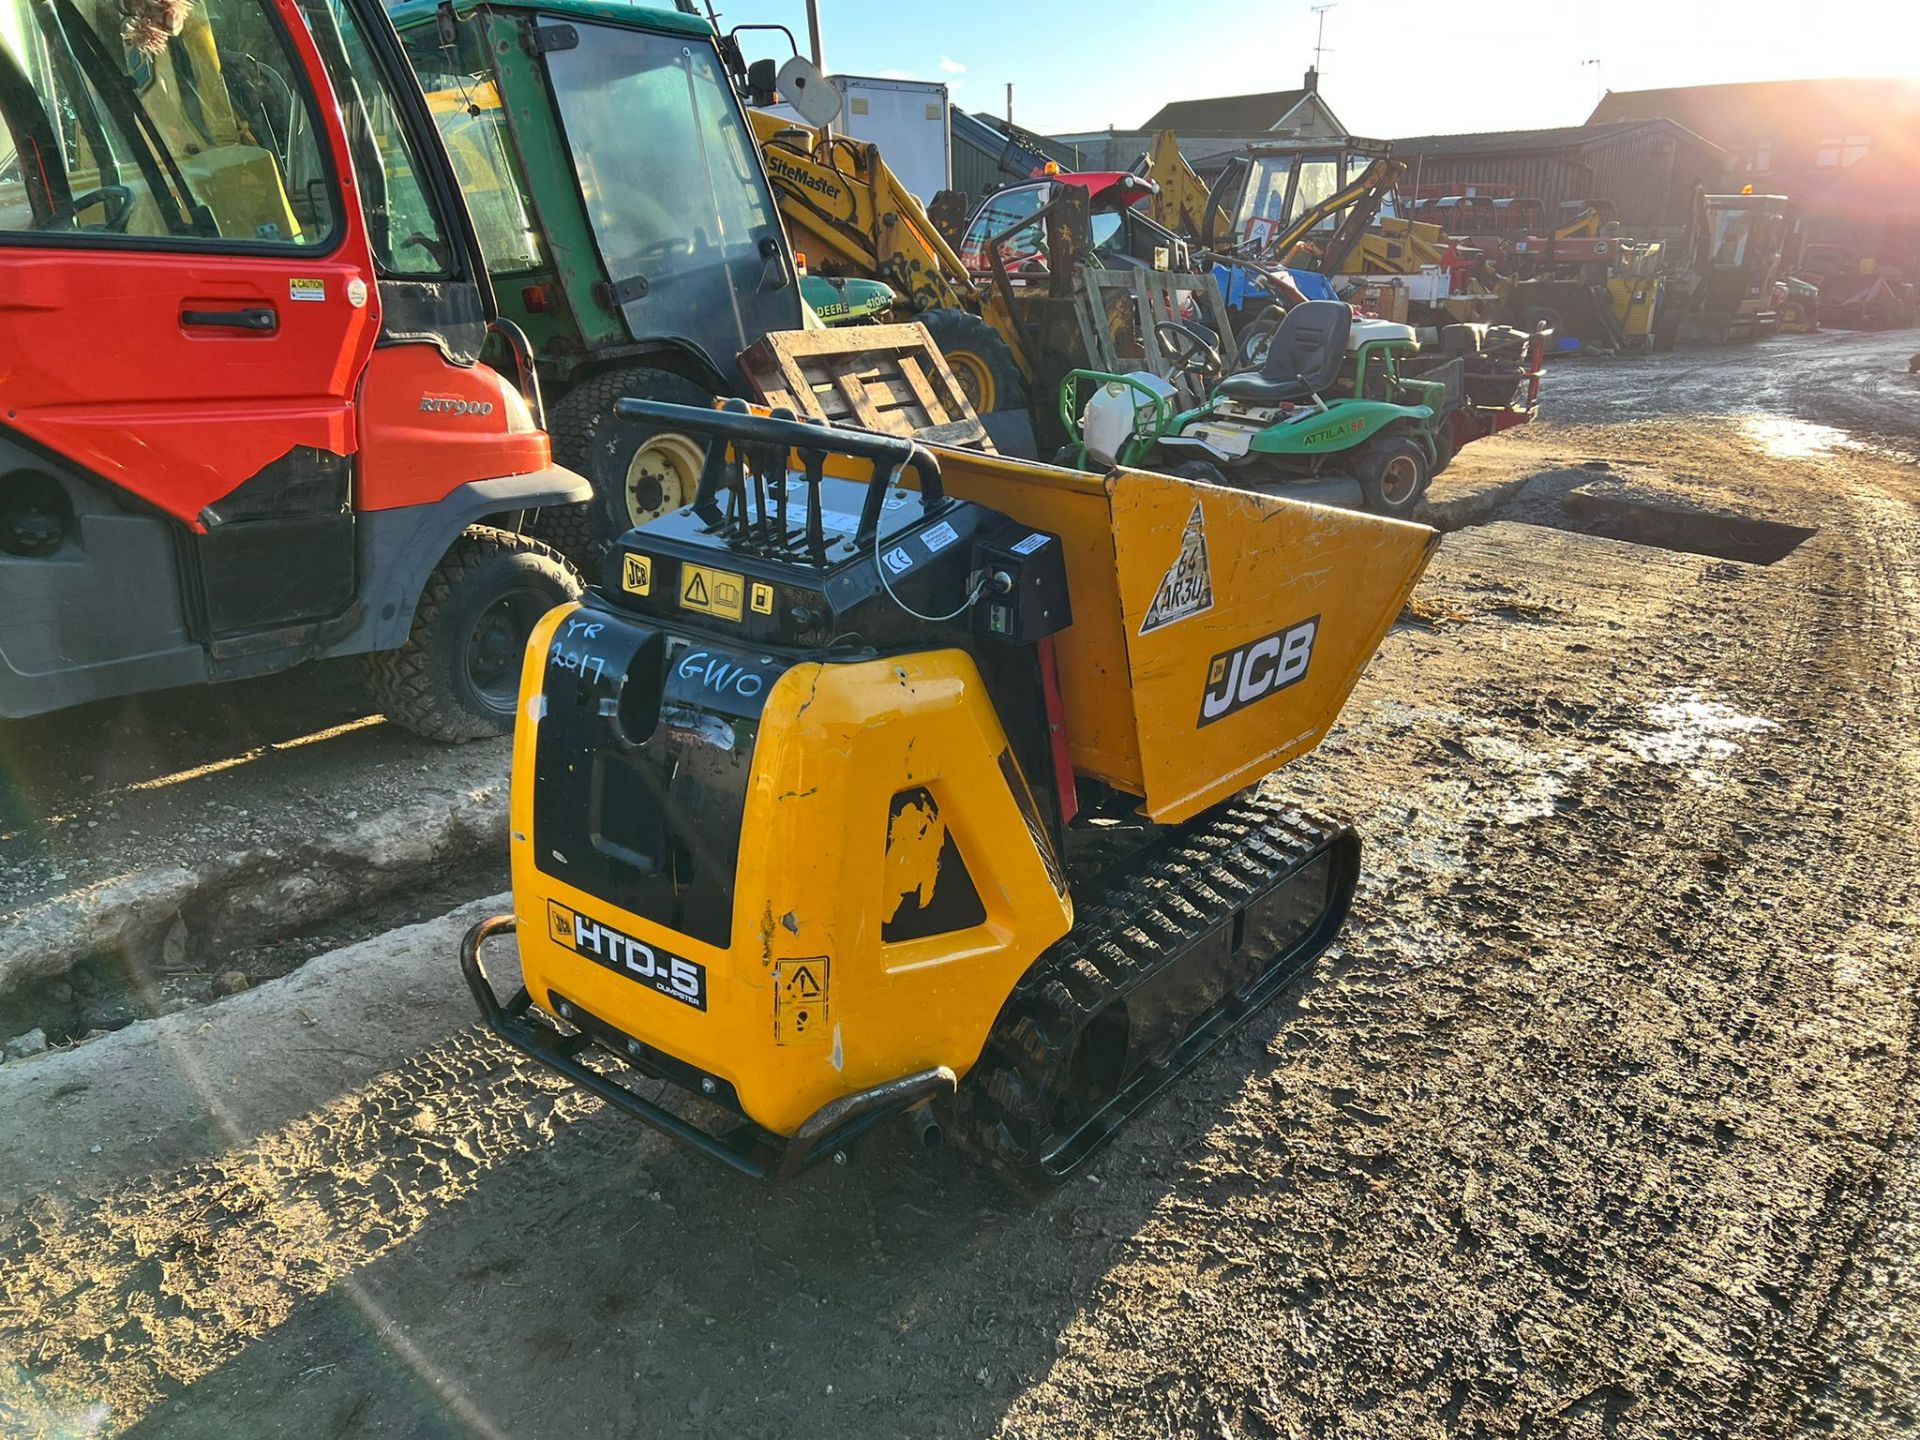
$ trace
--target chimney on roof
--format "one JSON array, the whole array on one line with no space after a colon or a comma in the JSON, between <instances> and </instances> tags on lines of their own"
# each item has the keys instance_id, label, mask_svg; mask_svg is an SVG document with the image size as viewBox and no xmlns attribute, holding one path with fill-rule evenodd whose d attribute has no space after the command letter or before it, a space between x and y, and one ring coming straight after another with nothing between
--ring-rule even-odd
<instances>
[{"instance_id":1,"label":"chimney on roof","mask_svg":"<svg viewBox=\"0 0 1920 1440\"><path fill-rule=\"evenodd\" d=\"M1317 93L1318 77L1317 66L1309 66L1304 75L1303 88L1310 93Z\"/></svg>"}]
</instances>

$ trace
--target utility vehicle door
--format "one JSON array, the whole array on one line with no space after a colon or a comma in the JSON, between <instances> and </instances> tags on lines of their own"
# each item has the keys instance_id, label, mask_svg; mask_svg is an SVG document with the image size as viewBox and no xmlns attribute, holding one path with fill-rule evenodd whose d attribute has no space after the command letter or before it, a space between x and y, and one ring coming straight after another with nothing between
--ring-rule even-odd
<instances>
[{"instance_id":1,"label":"utility vehicle door","mask_svg":"<svg viewBox=\"0 0 1920 1440\"><path fill-rule=\"evenodd\" d=\"M745 118L711 38L541 16L539 45L586 217L599 255L604 297L622 314L634 341L675 340L703 354L721 376L733 376L735 357L769 331L798 328L803 322L799 291L777 210ZM509 107L521 104L503 67Z\"/></svg>"},{"instance_id":2,"label":"utility vehicle door","mask_svg":"<svg viewBox=\"0 0 1920 1440\"><path fill-rule=\"evenodd\" d=\"M311 37L290 0L200 0L186 8L135 0L0 0L0 355L0 442L9 429L195 528L228 496L293 453L354 451L352 390L374 342L369 243L358 208L341 200L350 152Z\"/></svg>"}]
</instances>

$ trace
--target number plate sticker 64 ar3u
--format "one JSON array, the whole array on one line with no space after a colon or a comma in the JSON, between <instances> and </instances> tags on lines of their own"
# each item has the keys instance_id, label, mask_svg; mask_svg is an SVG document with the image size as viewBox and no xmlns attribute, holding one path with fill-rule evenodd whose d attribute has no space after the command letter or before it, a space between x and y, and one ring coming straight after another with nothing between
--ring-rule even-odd
<instances>
[{"instance_id":1,"label":"number plate sticker 64 ar3u","mask_svg":"<svg viewBox=\"0 0 1920 1440\"><path fill-rule=\"evenodd\" d=\"M548 901L549 935L558 944L650 989L704 1012L708 1008L705 966L640 941L556 901Z\"/></svg>"}]
</instances>

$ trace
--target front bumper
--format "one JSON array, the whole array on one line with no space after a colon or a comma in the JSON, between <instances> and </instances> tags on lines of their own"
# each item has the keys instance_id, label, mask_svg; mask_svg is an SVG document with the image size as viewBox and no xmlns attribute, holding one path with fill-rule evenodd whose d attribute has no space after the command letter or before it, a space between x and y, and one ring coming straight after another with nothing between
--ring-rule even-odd
<instances>
[{"instance_id":1,"label":"front bumper","mask_svg":"<svg viewBox=\"0 0 1920 1440\"><path fill-rule=\"evenodd\" d=\"M788 1139L744 1119L723 1133L707 1130L660 1104L643 1098L581 1057L596 1045L640 1073L671 1081L682 1078L673 1071L691 1072L584 1011L575 1010L576 1033L567 1034L534 1005L524 985L503 1006L485 970L480 950L488 939L515 931L516 917L502 914L481 921L470 929L461 943L461 971L488 1027L505 1042L634 1118L749 1177L762 1180L786 1181L826 1157L840 1155L852 1140L881 1122L957 1089L954 1070L940 1065L835 1099L815 1110ZM637 1063L621 1057L622 1049L649 1057Z\"/></svg>"}]
</instances>

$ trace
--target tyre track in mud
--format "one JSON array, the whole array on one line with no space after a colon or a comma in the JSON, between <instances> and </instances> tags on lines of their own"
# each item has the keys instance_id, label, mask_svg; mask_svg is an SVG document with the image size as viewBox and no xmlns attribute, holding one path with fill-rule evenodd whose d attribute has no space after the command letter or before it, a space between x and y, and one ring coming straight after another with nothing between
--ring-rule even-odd
<instances>
[{"instance_id":1,"label":"tyre track in mud","mask_svg":"<svg viewBox=\"0 0 1920 1440\"><path fill-rule=\"evenodd\" d=\"M1888 1148L1911 1125L1914 1029L1912 921L1914 643L1887 575L1913 575L1915 528L1838 495L1835 476L1885 477L1878 461L1742 475L1742 496L1826 529L1766 571L1504 524L1450 538L1421 594L1438 620L1393 636L1327 747L1277 783L1360 822L1369 845L1356 921L1309 981L1176 1086L1081 1182L1035 1206L1003 1196L956 1156L921 1158L897 1135L786 1192L754 1189L694 1163L466 1030L220 1157L30 1200L0 1220L0 1431L171 1436L561 1434L1158 1436L1767 1435L1788 1432L1824 1360L1873 1320L1850 1257L1895 1230ZM1642 455L1702 472L1753 463L1732 443L1652 428L1551 433L1535 447ZM1840 1377L1821 1415L1851 1416Z\"/></svg>"},{"instance_id":2,"label":"tyre track in mud","mask_svg":"<svg viewBox=\"0 0 1920 1440\"><path fill-rule=\"evenodd\" d=\"M1608 771L1606 794L1584 796L1581 811L1558 819L1607 857L1615 885L1591 894L1580 887L1603 876L1570 868L1561 876L1577 898L1562 903L1523 872L1561 858L1497 844L1466 857L1467 888L1509 887L1540 905L1535 924L1514 926L1510 906L1484 901L1460 906L1451 929L1471 937L1470 959L1488 931L1578 936L1548 952L1552 965L1640 940L1650 959L1669 962L1678 1064L1641 1055L1610 1076L1604 1052L1576 1068L1590 1083L1583 1098L1549 1072L1536 1085L1535 1103L1548 1112L1572 1099L1606 1107L1612 1082L1630 1097L1643 1065L1712 1124L1671 1108L1637 1148L1658 1166L1670 1143L1731 1156L1753 1124L1776 1132L1762 1157L1777 1166L1773 1197L1753 1194L1751 1178L1729 1163L1695 1167L1688 1187L1718 1224L1690 1221L1670 1193L1663 1203L1582 1162L1623 1141L1627 1126L1580 1130L1577 1115L1557 1136L1555 1163L1526 1175L1549 1196L1573 1174L1598 1172L1602 1184L1575 1184L1584 1199L1626 1199L1612 1218L1625 1235L1556 1234L1517 1203L1506 1225L1524 1239L1477 1280L1490 1294L1492 1316L1430 1299L1445 1290L1444 1262L1416 1277L1367 1251L1368 1231L1385 1225L1408 1253L1432 1248L1453 1204L1453 1249L1481 1248L1462 1223L1460 1198L1429 1195L1355 1215L1322 1195L1320 1207L1268 1197L1313 1194L1302 1174L1317 1168L1335 1193L1359 1171L1388 1186L1404 1178L1421 1139L1355 1083L1304 1058L1352 1045L1365 1028L1392 1028L1394 1002L1447 983L1408 972L1407 938L1438 919L1426 902L1379 896L1350 936L1347 982L1367 986L1380 1019L1344 1014L1314 1035L1311 993L1270 1081L1291 1104L1280 1105L1283 1150L1244 1124L1225 1132L1196 1170L1244 1178L1228 1192L1257 1209L1234 1233L1209 1243L1271 1269L1277 1257L1257 1232L1304 1236L1319 1230L1340 1240L1339 1264L1292 1261L1298 1359L1316 1327L1344 1340L1346 1360L1330 1379L1267 1390L1268 1379L1233 1363L1230 1327L1206 1326L1211 1346L1196 1348L1171 1331L1131 1332L1122 1344L1105 1317L1165 1311L1152 1298L1195 1288L1196 1275L1168 1262L1182 1235L1220 1207L1158 1215L1076 1329L1072 1357L1015 1411L1014 1434L1058 1433L1067 1415L1120 1413L1144 1433L1504 1434L1544 1426L1549 1433L1778 1434L1793 1417L1796 1394L1885 1167L1894 1117L1911 1101L1911 1024L1900 1024L1877 1043L1895 1060L1849 1077L1873 1101L1850 1124L1814 1125L1795 1138L1793 1105L1754 1103L1777 1075L1794 1073L1798 1039L1782 1013L1819 1002L1821 894L1861 919L1858 944L1885 943L1878 916L1912 916L1902 850L1913 834L1911 654L1889 650L1884 668L1904 675L1904 698L1876 716L1864 708L1852 669L1901 633L1902 615L1874 578L1890 566L1913 566L1912 534L1900 553L1877 556L1879 528L1844 516L1824 516L1832 532L1817 571L1827 593L1791 604L1800 580L1791 571L1705 565L1695 595L1712 591L1716 574L1766 592L1768 627L1744 632L1724 696L1778 729L1754 738L1712 788L1644 782L1622 795L1623 771ZM1611 661L1617 674L1639 671L1652 689L1700 685L1712 669L1691 661L1697 653L1725 663L1726 611L1715 600L1688 603ZM1618 1015L1618 1028L1630 1031L1639 966L1617 952L1592 994L1572 997L1589 1020ZM1627 1282L1607 1305L1561 1296L1550 1305L1526 1288L1584 1273L1581 1288ZM1430 1099L1418 1055L1401 1047L1371 1061L1404 1091ZM1371 832L1370 872L1407 876L1406 846ZM1911 1010L1912 955L1901 956L1875 998ZM1646 692L1600 707L1575 728L1618 731ZM1756 1259L1736 1262L1727 1227L1743 1218L1764 1235ZM1357 1114L1380 1136L1359 1150L1327 1152L1326 1129L1351 1136ZM1684 1343L1649 1342L1611 1321L1620 1310ZM1542 1042L1517 1015L1498 1027L1521 1053ZM1587 1339L1556 1346L1521 1343L1523 1324ZM1272 1313L1272 1294L1223 1307L1243 1318ZM1658 831L1619 822L1623 803L1643 807ZM1715 864L1697 869L1677 863L1675 839ZM1322 802L1341 789L1341 758L1330 758ZM1420 1338L1444 1312L1454 1341ZM1349 808L1367 814L1373 785L1357 784ZM1159 1405L1138 1404L1157 1384L1182 1397ZM1394 1314L1396 1292L1417 1295L1416 1314ZM1581 935L1583 915L1596 909L1615 917ZM1813 888L1795 882L1794 865L1821 872ZM1729 786L1754 802L1749 811L1727 805ZM1471 1131L1480 1116L1456 1113L1447 1123ZM1217 1377L1183 1394L1181 1376ZM1480 696L1498 712L1512 693ZM1845 807L1834 805L1842 785L1854 787ZM1129 1359L1155 1357L1146 1376ZM1475 976L1476 1001L1495 1002Z\"/></svg>"}]
</instances>

